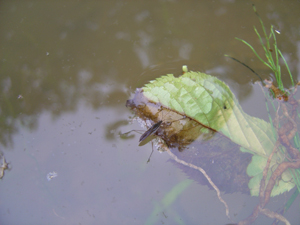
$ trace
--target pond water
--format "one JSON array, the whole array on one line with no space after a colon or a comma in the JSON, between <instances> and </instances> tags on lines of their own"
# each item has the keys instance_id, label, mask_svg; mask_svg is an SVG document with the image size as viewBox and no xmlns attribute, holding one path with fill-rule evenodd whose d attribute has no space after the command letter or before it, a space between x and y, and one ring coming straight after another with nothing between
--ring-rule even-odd
<instances>
[{"instance_id":1,"label":"pond water","mask_svg":"<svg viewBox=\"0 0 300 225\"><path fill-rule=\"evenodd\" d=\"M224 224L233 223L226 217L224 205L220 203L214 191L207 187L191 181L180 169L170 162L168 154L153 152L150 163L146 163L152 149L151 143L139 147L139 134L129 139L121 139L118 133L140 128L137 123L129 124L128 120L134 114L124 106L135 90L155 78L168 73L180 75L182 65L188 65L190 70L205 72L217 77L227 83L235 94L244 110L250 115L268 120L263 94L259 86L253 83L259 79L246 68L223 55L228 54L246 63L264 78L270 78L270 71L260 63L248 47L235 39L237 37L247 40L262 54L258 39L252 26L261 27L252 9L253 2L268 29L271 24L282 33L278 37L279 47L285 56L297 81L300 68L300 1L236 1L232 0L202 1L2 1L0 5L1 115L0 132L1 150L10 166L0 183L0 224L9 224ZM228 204L233 221L237 222L248 217L258 202L258 198L239 193L221 194ZM292 224L299 224L299 197L285 215ZM291 195L291 191L272 199L267 207L273 210L281 208ZM170 191L182 184L185 188L170 205L165 205L163 200ZM271 224L272 220L261 215L255 224ZM291 83L285 72L287 85Z\"/></svg>"}]
</instances>

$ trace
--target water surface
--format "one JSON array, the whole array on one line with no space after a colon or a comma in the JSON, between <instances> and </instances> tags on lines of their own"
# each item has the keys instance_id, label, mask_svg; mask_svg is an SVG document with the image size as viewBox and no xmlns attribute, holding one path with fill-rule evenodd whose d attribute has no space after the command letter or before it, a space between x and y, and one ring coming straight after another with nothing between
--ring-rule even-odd
<instances>
[{"instance_id":1,"label":"water surface","mask_svg":"<svg viewBox=\"0 0 300 225\"><path fill-rule=\"evenodd\" d=\"M132 114L125 106L125 102L138 87L161 75L168 73L180 74L182 65L187 64L190 70L205 72L215 76L227 83L236 95L245 111L251 115L267 120L264 98L259 86L252 84L259 79L247 69L224 56L228 54L248 64L265 78L270 78L270 71L260 63L249 49L234 37L238 37L248 41L262 54L253 26L259 27L259 22L250 5L254 2L267 27L272 24L282 32L278 37L279 46L286 57L296 79L299 73L300 40L299 35L300 3L295 1L219 1L130 1L1 1L0 6L0 38L1 130L0 135L1 149L11 168L0 182L0 224L144 224L148 222L155 224L229 224L224 208L212 190L195 182L191 183L172 205L155 214L154 210L162 204L162 200L169 191L178 184L186 181L187 177L179 168L168 162L169 156L155 151L149 164L145 163L151 151L151 143L138 147L139 135L127 140L121 139L117 133L139 128L137 124L127 124ZM236 222L247 217L258 202L258 198L236 193L223 195L229 205L231 217ZM285 215L293 225L299 220L299 199ZM273 210L279 209L292 193L287 193L271 200L268 207ZM271 220L261 216L256 224L272 224ZM57 176L47 181L47 173L57 172Z\"/></svg>"}]
</instances>

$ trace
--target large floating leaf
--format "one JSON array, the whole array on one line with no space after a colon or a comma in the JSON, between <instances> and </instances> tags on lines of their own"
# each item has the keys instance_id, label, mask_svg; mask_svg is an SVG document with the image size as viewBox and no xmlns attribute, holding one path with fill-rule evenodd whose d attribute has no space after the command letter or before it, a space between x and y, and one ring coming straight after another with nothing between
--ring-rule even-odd
<instances>
[{"instance_id":1,"label":"large floating leaf","mask_svg":"<svg viewBox=\"0 0 300 225\"><path fill-rule=\"evenodd\" d=\"M240 145L243 152L248 152L254 155L247 169L247 174L253 178L249 181L249 186L252 195L258 195L259 186L262 176L262 172L266 164L267 158L272 151L277 138L273 134L271 125L265 121L248 115L242 109L234 95L226 84L216 78L206 74L198 72L188 72L177 78L170 74L156 79L145 85L142 90L138 89L137 93L140 99L147 99L150 103L159 104L180 116L183 116L201 125L201 132L204 129L216 131L222 134L238 145ZM287 171L282 175L286 178L284 182L281 180L273 190L271 195L273 196L289 190L294 187L294 183L289 182L290 173ZM272 160L271 165L272 171L277 167L283 157L281 152L277 151ZM159 112L157 112L150 116L151 113L147 112L143 116L149 119L153 120L153 116ZM155 123L163 118L156 119ZM269 171L268 178L270 177L271 171ZM142 103L147 105L148 103Z\"/></svg>"},{"instance_id":2,"label":"large floating leaf","mask_svg":"<svg viewBox=\"0 0 300 225\"><path fill-rule=\"evenodd\" d=\"M170 74L156 79L143 87L144 95L152 101L161 103L165 106L191 118L203 125L207 127L222 133L236 143L242 146L250 152L259 155L265 156L272 151L275 141L270 124L257 118L250 116L243 112L232 92L226 84L216 78L206 74L197 72L189 72L177 78Z\"/></svg>"}]
</instances>

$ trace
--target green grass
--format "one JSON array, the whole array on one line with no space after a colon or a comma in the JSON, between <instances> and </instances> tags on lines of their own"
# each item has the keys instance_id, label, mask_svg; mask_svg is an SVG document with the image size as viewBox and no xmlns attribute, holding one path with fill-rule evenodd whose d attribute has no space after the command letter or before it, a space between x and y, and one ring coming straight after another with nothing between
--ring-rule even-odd
<instances>
[{"instance_id":1,"label":"green grass","mask_svg":"<svg viewBox=\"0 0 300 225\"><path fill-rule=\"evenodd\" d=\"M290 77L293 87L294 85L294 81L288 65L280 50L278 49L275 31L274 32L274 27L271 25L269 36L267 33L263 22L256 9L254 5L253 4L253 9L255 13L258 17L263 31L263 35L262 37L254 25L254 30L257 35L264 50L265 54L265 60L261 57L260 57L255 49L246 41L242 39L238 38L235 38L238 40L242 42L248 46L262 63L272 70L275 76L278 86L279 89L284 92L285 91L281 77L281 68L279 60L280 58L283 60L285 67L286 67ZM271 43L273 43L273 48L271 47L272 45Z\"/></svg>"},{"instance_id":2,"label":"green grass","mask_svg":"<svg viewBox=\"0 0 300 225\"><path fill-rule=\"evenodd\" d=\"M255 13L259 19L263 33L263 36L259 32L254 25L254 30L258 37L261 45L265 53L264 58L260 56L254 48L246 41L237 37L236 39L247 45L261 62L265 65L272 70L275 76L278 87L283 93L288 93L288 91L284 89L284 86L282 80L282 75L281 71L280 58L281 58L288 72L289 76L291 80L292 86L295 86L294 80L288 65L282 53L279 49L277 44L276 33L281 33L277 31L274 31L274 26L273 28L272 24L268 35L263 22L256 9L253 4L253 9ZM291 173L295 183L297 187L297 189L285 205L284 212L286 212L290 206L298 196L300 191L300 169L296 169L293 171L289 169ZM300 147L300 138L298 132L297 132L294 138L294 144L299 151ZM269 117L271 123L274 131L275 131L273 123L269 110L268 104L266 104ZM256 72L243 63L242 64L247 67L258 76L260 77ZM273 101L271 101L274 110L277 111ZM229 56L231 58L239 62L239 61ZM299 119L300 117L299 113L298 115ZM273 133L276 135L276 132ZM269 98L270 101L270 95Z\"/></svg>"}]
</instances>

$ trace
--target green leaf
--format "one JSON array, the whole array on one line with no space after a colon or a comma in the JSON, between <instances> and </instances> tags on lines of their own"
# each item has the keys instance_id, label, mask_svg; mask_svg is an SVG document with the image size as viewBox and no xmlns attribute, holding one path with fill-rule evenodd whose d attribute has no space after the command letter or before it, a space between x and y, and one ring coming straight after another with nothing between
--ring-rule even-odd
<instances>
[{"instance_id":1,"label":"green leaf","mask_svg":"<svg viewBox=\"0 0 300 225\"><path fill-rule=\"evenodd\" d=\"M144 95L153 102L160 103L169 108L183 115L190 117L206 127L222 133L236 143L247 149L251 153L265 156L272 151L275 141L270 124L260 119L248 115L242 110L235 97L227 85L223 82L216 78L206 74L197 72L189 72L177 78L170 74L156 79L143 87Z\"/></svg>"},{"instance_id":2,"label":"green leaf","mask_svg":"<svg viewBox=\"0 0 300 225\"><path fill-rule=\"evenodd\" d=\"M150 100L156 103L161 103L166 107L176 111L181 114L189 117L197 121L207 127L217 131L221 129L226 123L226 121L232 113L232 109L230 108L233 104L233 96L228 86L219 80L203 73L193 72L187 72L183 76L176 78L171 74L156 79L143 87L144 95Z\"/></svg>"},{"instance_id":3,"label":"green leaf","mask_svg":"<svg viewBox=\"0 0 300 225\"><path fill-rule=\"evenodd\" d=\"M190 71L177 78L170 74L156 79L147 84L142 88L144 96L151 102L158 103L169 109L189 118L197 122L207 128L219 132L227 137L232 141L241 146L241 151L248 152L254 154L253 158L247 169L248 175L253 177L249 183L249 187L252 195L258 195L258 192L263 170L266 164L267 159L274 147L278 135L273 133L271 124L258 118L249 115L244 112L230 89L225 83L214 77L203 73ZM294 183L280 181L278 186L273 189L272 196L273 196L289 190L294 187ZM273 172L284 157L282 152L278 151L272 159L271 167ZM283 174L288 181L290 176L289 171ZM268 178L272 172L269 170Z\"/></svg>"},{"instance_id":4,"label":"green leaf","mask_svg":"<svg viewBox=\"0 0 300 225\"><path fill-rule=\"evenodd\" d=\"M252 162L248 165L247 169L247 173L248 175L253 177L249 182L248 187L249 185L250 191L252 196L258 196L260 188L260 182L262 178L262 174L267 162L267 159L263 157L256 155L255 154L252 158ZM290 190L296 185L292 182L292 177L290 172L287 170L282 174L281 179L274 187L271 193L271 196L275 196ZM270 165L270 168L276 168L277 163L273 160ZM270 171L266 179L266 183L268 181L271 175Z\"/></svg>"}]
</instances>

